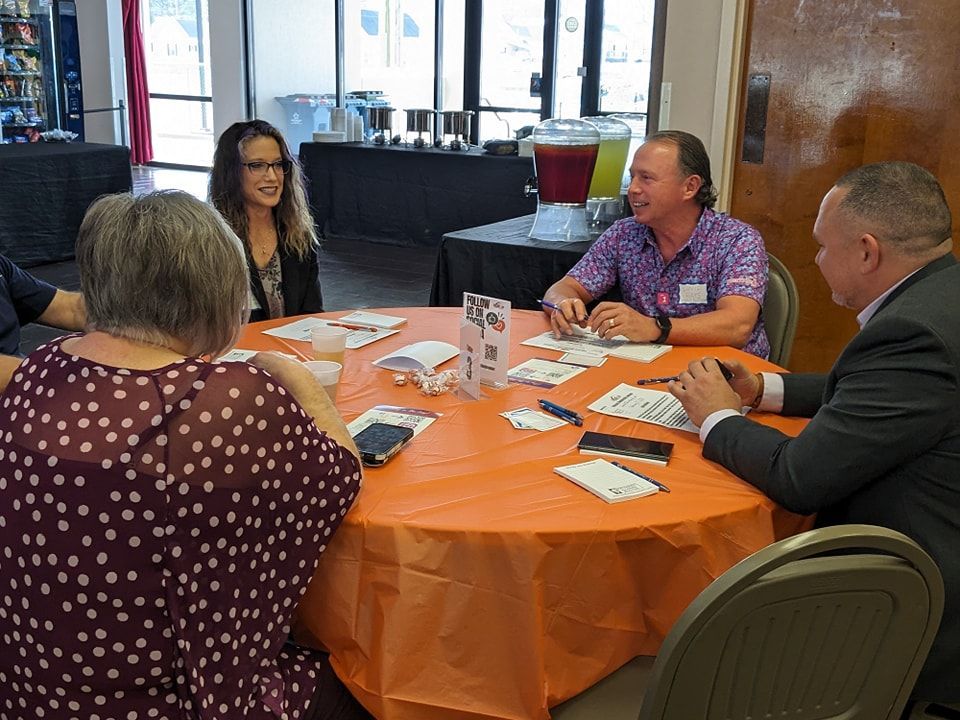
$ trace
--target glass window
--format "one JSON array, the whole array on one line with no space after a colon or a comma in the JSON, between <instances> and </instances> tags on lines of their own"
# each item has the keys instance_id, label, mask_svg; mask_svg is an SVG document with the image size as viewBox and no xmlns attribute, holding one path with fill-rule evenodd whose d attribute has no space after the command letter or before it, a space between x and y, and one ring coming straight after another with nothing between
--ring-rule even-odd
<instances>
[{"instance_id":1,"label":"glass window","mask_svg":"<svg viewBox=\"0 0 960 720\"><path fill-rule=\"evenodd\" d=\"M443 31L441 85L440 110L463 110L464 75L465 0L444 0L443 11Z\"/></svg>"},{"instance_id":2,"label":"glass window","mask_svg":"<svg viewBox=\"0 0 960 720\"><path fill-rule=\"evenodd\" d=\"M434 0L344 0L344 79L346 92L363 91L381 91L391 106L398 109L432 108L434 101L434 71L435 11ZM396 124L403 115L398 114L393 120Z\"/></svg>"},{"instance_id":3,"label":"glass window","mask_svg":"<svg viewBox=\"0 0 960 720\"><path fill-rule=\"evenodd\" d=\"M212 105L201 98L211 97L208 0L197 0L188 3L165 0L140 0L148 83L151 95L150 110L154 156L155 161L208 166L212 161L214 143ZM179 95L186 99L166 100L155 98L157 94Z\"/></svg>"},{"instance_id":4,"label":"glass window","mask_svg":"<svg viewBox=\"0 0 960 720\"><path fill-rule=\"evenodd\" d=\"M311 141L313 131L329 129L329 108L336 106L335 43L334 0L283 0L284 12L278 12L276 0L251 0L250 7L256 116L273 124L282 131L293 152L297 154L300 143Z\"/></svg>"},{"instance_id":5,"label":"glass window","mask_svg":"<svg viewBox=\"0 0 960 720\"><path fill-rule=\"evenodd\" d=\"M605 4L601 46L600 94L599 109L603 113L622 112L647 113L647 96L649 88L655 0L637 0L629 3L619 3L609 2Z\"/></svg>"},{"instance_id":6,"label":"glass window","mask_svg":"<svg viewBox=\"0 0 960 720\"><path fill-rule=\"evenodd\" d=\"M531 96L531 85L541 76L543 59L544 0L484 0L481 36L480 107L512 108L540 113L540 98ZM481 133L485 124L481 121Z\"/></svg>"},{"instance_id":7,"label":"glass window","mask_svg":"<svg viewBox=\"0 0 960 720\"><path fill-rule=\"evenodd\" d=\"M584 54L585 0L562 0L559 4L559 14L557 38L557 77L555 85L555 108L554 117L563 118L579 118L581 113L581 99L584 83L578 69L583 65Z\"/></svg>"},{"instance_id":8,"label":"glass window","mask_svg":"<svg viewBox=\"0 0 960 720\"><path fill-rule=\"evenodd\" d=\"M187 100L175 100L150 98L150 111L152 127L152 142L155 161L176 164L205 166L209 167L212 163L214 146L212 112L212 103Z\"/></svg>"},{"instance_id":9,"label":"glass window","mask_svg":"<svg viewBox=\"0 0 960 720\"><path fill-rule=\"evenodd\" d=\"M541 120L539 110L535 112L521 111L495 111L480 109L479 116L479 141L481 145L487 140L494 139L514 139L516 131L525 126L536 126Z\"/></svg>"}]
</instances>

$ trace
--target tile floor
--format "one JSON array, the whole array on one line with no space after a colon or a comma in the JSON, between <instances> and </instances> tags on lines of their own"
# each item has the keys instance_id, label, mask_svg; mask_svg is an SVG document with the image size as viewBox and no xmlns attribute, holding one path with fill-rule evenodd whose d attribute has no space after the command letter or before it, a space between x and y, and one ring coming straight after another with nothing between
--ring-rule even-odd
<instances>
[{"instance_id":1,"label":"tile floor","mask_svg":"<svg viewBox=\"0 0 960 720\"><path fill-rule=\"evenodd\" d=\"M320 258L322 288L326 310L381 307L423 306L427 304L435 264L436 248L404 248L359 241L323 241ZM182 189L202 199L206 199L207 173L144 166L133 168L134 193L142 193L157 189ZM29 271L39 278L64 289L75 290L79 288L79 279L75 263L69 261L31 267ZM23 328L21 351L28 354L40 344L58 336L62 332L34 324Z\"/></svg>"}]
</instances>

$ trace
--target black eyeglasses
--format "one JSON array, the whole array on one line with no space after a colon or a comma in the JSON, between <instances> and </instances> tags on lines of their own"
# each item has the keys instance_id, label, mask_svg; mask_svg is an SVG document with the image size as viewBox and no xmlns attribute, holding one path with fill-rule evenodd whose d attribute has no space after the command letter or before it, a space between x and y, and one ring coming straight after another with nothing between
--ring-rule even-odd
<instances>
[{"instance_id":1,"label":"black eyeglasses","mask_svg":"<svg viewBox=\"0 0 960 720\"><path fill-rule=\"evenodd\" d=\"M285 175L289 173L292 167L292 162L289 160L280 160L270 163L262 161L246 162L240 163L252 174L256 176L263 176L267 174L269 168L273 168L276 174L281 174Z\"/></svg>"}]
</instances>

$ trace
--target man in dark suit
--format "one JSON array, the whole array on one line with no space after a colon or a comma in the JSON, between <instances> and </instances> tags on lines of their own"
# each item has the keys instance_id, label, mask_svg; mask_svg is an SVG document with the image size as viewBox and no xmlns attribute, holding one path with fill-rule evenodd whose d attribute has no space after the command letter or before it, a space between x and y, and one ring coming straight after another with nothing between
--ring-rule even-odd
<instances>
[{"instance_id":1,"label":"man in dark suit","mask_svg":"<svg viewBox=\"0 0 960 720\"><path fill-rule=\"evenodd\" d=\"M792 512L818 514L817 524L865 523L888 527L912 537L933 557L944 577L946 602L940 629L913 695L929 701L960 702L960 502L960 266L951 253L951 216L941 186L929 172L907 162L884 162L864 166L845 175L825 196L813 230L818 249L816 261L836 303L855 310L860 328L827 375L751 373L737 361L728 363L735 377L727 384L713 359L696 360L669 388L700 428L704 456L727 467ZM812 419L796 439L750 421L739 412L742 405Z\"/></svg>"}]
</instances>

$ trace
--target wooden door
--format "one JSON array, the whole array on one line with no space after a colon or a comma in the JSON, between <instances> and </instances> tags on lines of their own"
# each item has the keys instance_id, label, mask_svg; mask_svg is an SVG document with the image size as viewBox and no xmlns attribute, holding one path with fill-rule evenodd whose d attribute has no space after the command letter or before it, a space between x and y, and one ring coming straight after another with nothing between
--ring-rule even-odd
<instances>
[{"instance_id":1,"label":"wooden door","mask_svg":"<svg viewBox=\"0 0 960 720\"><path fill-rule=\"evenodd\" d=\"M759 228L770 252L785 262L799 285L801 314L789 369L796 371L826 371L857 329L854 312L835 306L816 265L812 230L822 196L844 172L866 163L882 160L908 160L926 167L941 180L954 215L954 238L960 216L960 3L955 0L750 0L731 214ZM766 75L769 81L765 131L757 132L764 118L759 114ZM744 162L744 125L751 127L746 148L756 161ZM750 86L752 119L746 123ZM762 161L757 151L762 141Z\"/></svg>"}]
</instances>

